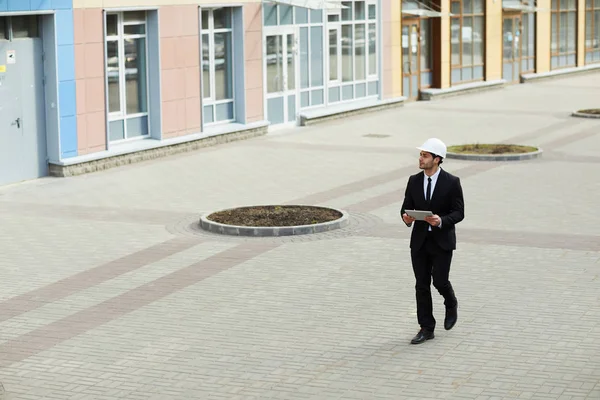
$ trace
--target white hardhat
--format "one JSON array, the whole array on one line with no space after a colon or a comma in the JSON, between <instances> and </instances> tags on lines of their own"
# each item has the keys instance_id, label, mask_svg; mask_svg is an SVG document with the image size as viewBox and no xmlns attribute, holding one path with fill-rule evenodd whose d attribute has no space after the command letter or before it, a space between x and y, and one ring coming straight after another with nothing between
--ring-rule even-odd
<instances>
[{"instance_id":1,"label":"white hardhat","mask_svg":"<svg viewBox=\"0 0 600 400\"><path fill-rule=\"evenodd\" d=\"M439 139L435 138L431 138L426 140L422 146L417 148L417 149L428 152L441 157L445 159L447 149L445 144Z\"/></svg>"}]
</instances>

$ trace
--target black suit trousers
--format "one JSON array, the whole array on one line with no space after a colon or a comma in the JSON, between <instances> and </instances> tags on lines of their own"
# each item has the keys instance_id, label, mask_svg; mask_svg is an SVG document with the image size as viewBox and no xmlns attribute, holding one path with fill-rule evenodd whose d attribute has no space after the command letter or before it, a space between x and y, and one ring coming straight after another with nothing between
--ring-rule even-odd
<instances>
[{"instance_id":1,"label":"black suit trousers","mask_svg":"<svg viewBox=\"0 0 600 400\"><path fill-rule=\"evenodd\" d=\"M433 309L431 291L431 282L433 277L433 285L444 298L444 303L447 308L451 308L457 305L457 300L453 289L449 279L449 274L453 251L442 249L435 240L432 233L428 232L425 240L421 247L417 249L411 249L411 257L416 283L415 287L416 291L417 313L418 322L421 327L432 331L435 329L436 321L433 315Z\"/></svg>"}]
</instances>

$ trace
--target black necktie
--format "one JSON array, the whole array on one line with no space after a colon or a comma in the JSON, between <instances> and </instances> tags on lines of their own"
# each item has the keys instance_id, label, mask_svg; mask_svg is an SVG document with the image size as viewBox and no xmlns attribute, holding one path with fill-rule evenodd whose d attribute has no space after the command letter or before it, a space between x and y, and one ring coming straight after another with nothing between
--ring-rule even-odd
<instances>
[{"instance_id":1,"label":"black necktie","mask_svg":"<svg viewBox=\"0 0 600 400\"><path fill-rule=\"evenodd\" d=\"M428 178L427 191L426 200L429 204L431 197L431 179L429 176Z\"/></svg>"}]
</instances>

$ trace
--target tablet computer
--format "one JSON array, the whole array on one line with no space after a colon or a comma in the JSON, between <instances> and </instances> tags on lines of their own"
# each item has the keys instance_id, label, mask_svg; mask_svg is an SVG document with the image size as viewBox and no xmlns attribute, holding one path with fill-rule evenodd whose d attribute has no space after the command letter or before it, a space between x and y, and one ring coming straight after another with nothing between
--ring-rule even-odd
<instances>
[{"instance_id":1,"label":"tablet computer","mask_svg":"<svg viewBox=\"0 0 600 400\"><path fill-rule=\"evenodd\" d=\"M405 210L405 213L410 216L416 219L417 220L423 221L425 217L434 215L431 211L415 210Z\"/></svg>"}]
</instances>

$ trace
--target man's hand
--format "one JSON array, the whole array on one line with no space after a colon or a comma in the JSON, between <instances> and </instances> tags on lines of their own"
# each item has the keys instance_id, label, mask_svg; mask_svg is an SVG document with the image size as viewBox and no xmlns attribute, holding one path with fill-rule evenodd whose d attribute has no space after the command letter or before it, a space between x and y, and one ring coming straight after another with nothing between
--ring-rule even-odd
<instances>
[{"instance_id":1,"label":"man's hand","mask_svg":"<svg viewBox=\"0 0 600 400\"><path fill-rule=\"evenodd\" d=\"M402 218L405 224L410 226L415 220L416 219L410 216L405 213L402 216Z\"/></svg>"},{"instance_id":2,"label":"man's hand","mask_svg":"<svg viewBox=\"0 0 600 400\"><path fill-rule=\"evenodd\" d=\"M434 214L434 215L427 217L425 217L425 221L429 223L432 226L436 227L440 225L441 223L441 218L437 215Z\"/></svg>"}]
</instances>

